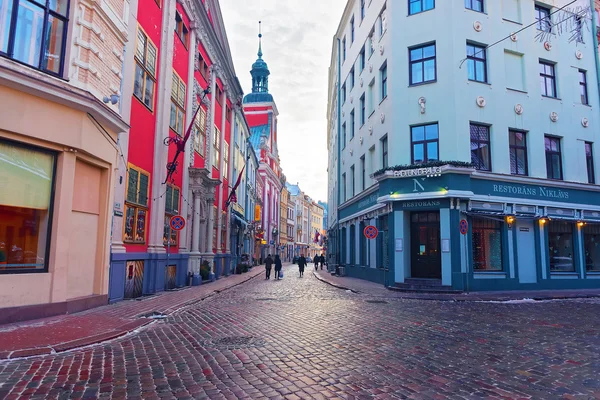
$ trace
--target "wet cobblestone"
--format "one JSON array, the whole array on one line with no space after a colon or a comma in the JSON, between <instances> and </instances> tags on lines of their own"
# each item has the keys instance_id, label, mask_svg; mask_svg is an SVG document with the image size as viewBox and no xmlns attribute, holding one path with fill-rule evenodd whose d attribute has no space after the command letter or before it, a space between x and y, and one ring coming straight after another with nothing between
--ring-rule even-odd
<instances>
[{"instance_id":1,"label":"wet cobblestone","mask_svg":"<svg viewBox=\"0 0 600 400\"><path fill-rule=\"evenodd\" d=\"M482 398L515 399L600 399L600 300L575 300L517 304L425 301L390 298L381 303L381 297L346 292L320 282L310 274L298 279L295 267L288 267L282 281L256 279L175 313L126 337L80 350L26 359L0 361L0 399L204 399L321 399L336 398L359 399L475 399Z\"/></svg>"}]
</instances>

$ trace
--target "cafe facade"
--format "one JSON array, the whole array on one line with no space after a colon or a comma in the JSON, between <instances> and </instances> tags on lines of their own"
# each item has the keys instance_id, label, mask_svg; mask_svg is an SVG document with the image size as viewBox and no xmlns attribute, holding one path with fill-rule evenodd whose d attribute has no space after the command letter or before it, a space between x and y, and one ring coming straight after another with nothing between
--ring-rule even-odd
<instances>
[{"instance_id":1,"label":"cafe facade","mask_svg":"<svg viewBox=\"0 0 600 400\"><path fill-rule=\"evenodd\" d=\"M339 207L339 233L340 263L346 275L369 280L391 286L398 286L415 280L438 283L442 288L463 291L600 288L600 188L594 185L481 172L469 167L444 165L439 167L389 170L375 175L377 184ZM367 239L363 231L370 225L378 228L377 239Z\"/></svg>"}]
</instances>

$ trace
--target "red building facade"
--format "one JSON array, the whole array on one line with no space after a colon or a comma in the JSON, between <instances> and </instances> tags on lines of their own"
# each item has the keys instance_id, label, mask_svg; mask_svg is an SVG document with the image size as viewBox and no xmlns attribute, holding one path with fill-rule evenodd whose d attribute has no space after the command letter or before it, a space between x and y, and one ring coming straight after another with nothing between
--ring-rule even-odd
<instances>
[{"instance_id":1,"label":"red building facade","mask_svg":"<svg viewBox=\"0 0 600 400\"><path fill-rule=\"evenodd\" d=\"M231 172L231 128L234 115L243 116L241 107L242 91L235 76L218 1L138 0L129 25L131 41L126 51L127 57L133 58L131 71L125 71L134 81L131 103L131 127L129 137L122 138L119 144L123 152L124 167L118 172L112 236L109 293L109 301L139 296L219 277L230 273L229 212L225 205L230 190ZM186 221L184 229L178 232L170 228L169 221L175 215L182 215ZM191 134L186 141L186 131L191 125Z\"/></svg>"}]
</instances>

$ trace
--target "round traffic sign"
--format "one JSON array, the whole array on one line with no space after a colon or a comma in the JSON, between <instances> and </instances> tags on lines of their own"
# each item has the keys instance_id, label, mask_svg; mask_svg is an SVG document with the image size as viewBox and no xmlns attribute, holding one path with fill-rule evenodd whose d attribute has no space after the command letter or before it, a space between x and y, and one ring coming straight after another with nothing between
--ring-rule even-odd
<instances>
[{"instance_id":1,"label":"round traffic sign","mask_svg":"<svg viewBox=\"0 0 600 400\"><path fill-rule=\"evenodd\" d=\"M185 221L184 217L180 215L177 215L170 218L170 226L172 230L178 231L182 230L185 226Z\"/></svg>"},{"instance_id":2,"label":"round traffic sign","mask_svg":"<svg viewBox=\"0 0 600 400\"><path fill-rule=\"evenodd\" d=\"M466 235L468 231L468 224L467 220L463 219L462 219L459 224L459 228L460 232L462 235Z\"/></svg>"},{"instance_id":3,"label":"round traffic sign","mask_svg":"<svg viewBox=\"0 0 600 400\"><path fill-rule=\"evenodd\" d=\"M370 225L364 228L364 236L368 239L375 239L378 235L379 231L378 230L375 226Z\"/></svg>"}]
</instances>

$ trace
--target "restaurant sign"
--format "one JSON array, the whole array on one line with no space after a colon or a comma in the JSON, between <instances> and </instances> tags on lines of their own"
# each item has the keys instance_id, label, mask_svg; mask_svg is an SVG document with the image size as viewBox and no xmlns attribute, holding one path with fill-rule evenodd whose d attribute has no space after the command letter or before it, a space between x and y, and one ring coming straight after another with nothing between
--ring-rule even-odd
<instances>
[{"instance_id":1,"label":"restaurant sign","mask_svg":"<svg viewBox=\"0 0 600 400\"><path fill-rule=\"evenodd\" d=\"M428 167L424 168L419 168L406 170L394 171L393 174L394 177L404 178L415 177L433 177L441 175L442 171L442 167Z\"/></svg>"}]
</instances>

